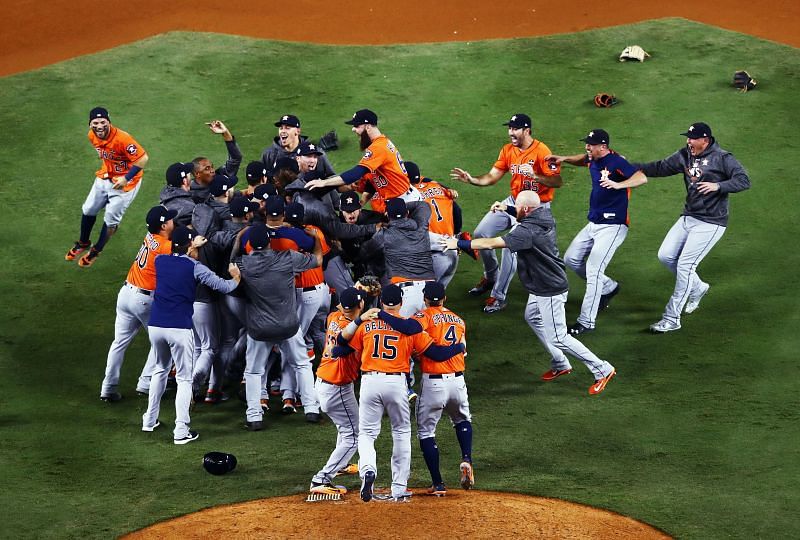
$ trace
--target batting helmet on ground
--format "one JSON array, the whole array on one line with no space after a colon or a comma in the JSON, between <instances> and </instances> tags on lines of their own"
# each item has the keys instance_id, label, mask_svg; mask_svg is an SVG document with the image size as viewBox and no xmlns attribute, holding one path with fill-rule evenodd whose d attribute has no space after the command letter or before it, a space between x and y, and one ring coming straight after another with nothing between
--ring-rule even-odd
<instances>
[{"instance_id":1,"label":"batting helmet on ground","mask_svg":"<svg viewBox=\"0 0 800 540\"><path fill-rule=\"evenodd\" d=\"M237 462L235 455L219 452L208 452L203 458L203 466L206 471L214 475L223 475L235 469Z\"/></svg>"}]
</instances>

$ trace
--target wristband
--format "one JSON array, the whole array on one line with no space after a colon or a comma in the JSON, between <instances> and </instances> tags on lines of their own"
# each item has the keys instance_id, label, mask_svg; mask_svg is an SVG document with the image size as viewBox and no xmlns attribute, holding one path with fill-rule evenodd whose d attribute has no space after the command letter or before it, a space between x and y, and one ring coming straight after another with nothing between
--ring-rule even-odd
<instances>
[{"instance_id":1,"label":"wristband","mask_svg":"<svg viewBox=\"0 0 800 540\"><path fill-rule=\"evenodd\" d=\"M468 252L472 250L471 243L473 243L469 240L458 240L457 243L457 247L463 251L464 251Z\"/></svg>"},{"instance_id":2,"label":"wristband","mask_svg":"<svg viewBox=\"0 0 800 540\"><path fill-rule=\"evenodd\" d=\"M135 165L132 165L129 170L124 176L127 181L129 181L133 179L142 169L142 168Z\"/></svg>"},{"instance_id":3,"label":"wristband","mask_svg":"<svg viewBox=\"0 0 800 540\"><path fill-rule=\"evenodd\" d=\"M363 322L363 320L360 315L353 321L356 325L356 326L360 326Z\"/></svg>"}]
</instances>

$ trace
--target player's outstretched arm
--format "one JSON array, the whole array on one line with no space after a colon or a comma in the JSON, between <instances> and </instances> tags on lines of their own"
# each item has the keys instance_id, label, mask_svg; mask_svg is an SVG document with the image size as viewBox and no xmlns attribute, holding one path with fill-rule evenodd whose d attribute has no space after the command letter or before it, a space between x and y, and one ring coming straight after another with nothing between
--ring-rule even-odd
<instances>
[{"instance_id":1,"label":"player's outstretched arm","mask_svg":"<svg viewBox=\"0 0 800 540\"><path fill-rule=\"evenodd\" d=\"M477 186L488 186L496 184L503 176L506 172L494 167L486 174L476 177L472 176L469 172L459 168L453 168L450 174L450 178L461 182Z\"/></svg>"},{"instance_id":2,"label":"player's outstretched arm","mask_svg":"<svg viewBox=\"0 0 800 540\"><path fill-rule=\"evenodd\" d=\"M580 154L565 156L552 154L548 154L544 159L549 162L552 161L558 164L565 163L576 166L584 166L586 162L587 155L584 153Z\"/></svg>"},{"instance_id":3,"label":"player's outstretched arm","mask_svg":"<svg viewBox=\"0 0 800 540\"><path fill-rule=\"evenodd\" d=\"M458 240L456 237L440 238L440 244L445 251L449 249L460 249L466 252L468 252L474 249L493 249L506 247L505 241L502 237L484 238L469 240Z\"/></svg>"},{"instance_id":4,"label":"player's outstretched arm","mask_svg":"<svg viewBox=\"0 0 800 540\"><path fill-rule=\"evenodd\" d=\"M609 179L600 179L599 184L604 188L617 190L621 189L634 188L647 183L647 178L642 171L638 171L626 180L619 182L615 182Z\"/></svg>"}]
</instances>

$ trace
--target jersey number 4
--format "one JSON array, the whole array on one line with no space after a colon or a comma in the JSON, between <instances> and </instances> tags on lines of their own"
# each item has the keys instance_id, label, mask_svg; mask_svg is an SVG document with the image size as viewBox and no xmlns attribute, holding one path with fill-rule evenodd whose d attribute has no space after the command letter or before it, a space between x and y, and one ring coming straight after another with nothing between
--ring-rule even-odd
<instances>
[{"instance_id":1,"label":"jersey number 4","mask_svg":"<svg viewBox=\"0 0 800 540\"><path fill-rule=\"evenodd\" d=\"M372 357L377 359L390 360L397 358L397 347L395 344L399 341L399 337L397 336L382 334L375 334L373 337L373 348Z\"/></svg>"}]
</instances>

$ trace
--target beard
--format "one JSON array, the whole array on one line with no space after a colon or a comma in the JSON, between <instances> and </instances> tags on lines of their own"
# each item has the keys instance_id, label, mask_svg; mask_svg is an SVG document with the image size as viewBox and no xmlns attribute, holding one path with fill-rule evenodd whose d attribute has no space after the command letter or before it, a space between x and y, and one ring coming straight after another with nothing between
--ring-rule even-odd
<instances>
[{"instance_id":1,"label":"beard","mask_svg":"<svg viewBox=\"0 0 800 540\"><path fill-rule=\"evenodd\" d=\"M360 135L359 138L360 148L362 151L367 149L370 145L372 141L368 134L367 133L365 129Z\"/></svg>"}]
</instances>

